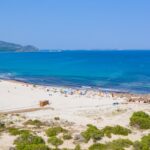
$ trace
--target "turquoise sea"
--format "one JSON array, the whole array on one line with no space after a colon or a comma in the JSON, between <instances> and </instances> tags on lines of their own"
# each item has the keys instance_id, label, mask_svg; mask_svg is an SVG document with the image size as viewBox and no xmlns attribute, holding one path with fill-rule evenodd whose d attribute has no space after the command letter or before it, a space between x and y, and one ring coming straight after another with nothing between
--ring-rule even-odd
<instances>
[{"instance_id":1,"label":"turquoise sea","mask_svg":"<svg viewBox=\"0 0 150 150\"><path fill-rule=\"evenodd\" d=\"M89 51L80 50L76 51L70 51L48 52L44 52L16 53L10 52L0 53L0 78L5 79L12 79L31 83L38 84L49 85L62 86L85 87L99 88L108 91L128 92L137 93L150 93L150 51L143 50L133 51L125 50L119 51L115 50L109 51L97 51L93 50Z\"/></svg>"}]
</instances>

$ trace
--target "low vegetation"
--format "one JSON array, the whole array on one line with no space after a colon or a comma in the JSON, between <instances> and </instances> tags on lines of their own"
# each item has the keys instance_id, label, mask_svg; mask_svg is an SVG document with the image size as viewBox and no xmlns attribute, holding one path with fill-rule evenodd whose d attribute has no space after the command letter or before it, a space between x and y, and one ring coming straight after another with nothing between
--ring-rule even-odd
<instances>
[{"instance_id":1,"label":"low vegetation","mask_svg":"<svg viewBox=\"0 0 150 150\"><path fill-rule=\"evenodd\" d=\"M89 150L106 150L106 145L105 144L98 143L91 145L89 148Z\"/></svg>"},{"instance_id":2,"label":"low vegetation","mask_svg":"<svg viewBox=\"0 0 150 150\"><path fill-rule=\"evenodd\" d=\"M76 145L74 150L81 150L81 146L78 144Z\"/></svg>"},{"instance_id":3,"label":"low vegetation","mask_svg":"<svg viewBox=\"0 0 150 150\"><path fill-rule=\"evenodd\" d=\"M130 119L130 125L136 127L137 127L141 129L150 129L150 115L149 115L146 113L142 111L137 111L139 112L134 112Z\"/></svg>"},{"instance_id":4,"label":"low vegetation","mask_svg":"<svg viewBox=\"0 0 150 150\"><path fill-rule=\"evenodd\" d=\"M16 150L48 150L49 148L45 145L45 141L40 137L32 134L28 134L24 133L25 134L21 134L14 142L15 146L16 145L15 149L16 147Z\"/></svg>"},{"instance_id":5,"label":"low vegetation","mask_svg":"<svg viewBox=\"0 0 150 150\"><path fill-rule=\"evenodd\" d=\"M141 141L136 141L133 146L134 148L134 150L150 150L150 134L147 135L143 137L142 137Z\"/></svg>"},{"instance_id":6,"label":"low vegetation","mask_svg":"<svg viewBox=\"0 0 150 150\"><path fill-rule=\"evenodd\" d=\"M97 127L90 124L90 126L89 124L87 130L81 133L82 137L83 136L85 140L85 142L87 142L91 139L95 142L99 140L103 137L103 132L97 128Z\"/></svg>"},{"instance_id":7,"label":"low vegetation","mask_svg":"<svg viewBox=\"0 0 150 150\"><path fill-rule=\"evenodd\" d=\"M35 119L37 120L31 120L31 119L27 121L23 124L26 125L31 125L39 127L43 125L43 123L39 120Z\"/></svg>"},{"instance_id":8,"label":"low vegetation","mask_svg":"<svg viewBox=\"0 0 150 150\"><path fill-rule=\"evenodd\" d=\"M57 126L59 127L52 127L47 129L46 131L46 135L49 137L55 136L59 134L60 133L67 133L67 130L62 128L63 127Z\"/></svg>"},{"instance_id":9,"label":"low vegetation","mask_svg":"<svg viewBox=\"0 0 150 150\"><path fill-rule=\"evenodd\" d=\"M15 135L13 136L24 134L29 134L31 132L28 130L24 130L12 127L7 129L10 135Z\"/></svg>"},{"instance_id":10,"label":"low vegetation","mask_svg":"<svg viewBox=\"0 0 150 150\"><path fill-rule=\"evenodd\" d=\"M5 128L5 124L1 122L0 123L0 132L4 131Z\"/></svg>"},{"instance_id":11,"label":"low vegetation","mask_svg":"<svg viewBox=\"0 0 150 150\"><path fill-rule=\"evenodd\" d=\"M19 148L20 149L17 148L16 150L51 150L49 147L44 144L30 144L32 145L27 145L23 148L25 149L21 149Z\"/></svg>"},{"instance_id":12,"label":"low vegetation","mask_svg":"<svg viewBox=\"0 0 150 150\"><path fill-rule=\"evenodd\" d=\"M117 125L113 127L109 126L106 126L106 127L102 129L102 131L104 134L105 135L108 137L111 137L112 134L118 135L122 135L127 136L130 132L131 134L131 130L128 129L119 125Z\"/></svg>"},{"instance_id":13,"label":"low vegetation","mask_svg":"<svg viewBox=\"0 0 150 150\"><path fill-rule=\"evenodd\" d=\"M69 140L73 138L72 137L70 133L64 133L63 136L64 141L65 140Z\"/></svg>"},{"instance_id":14,"label":"low vegetation","mask_svg":"<svg viewBox=\"0 0 150 150\"><path fill-rule=\"evenodd\" d=\"M55 146L56 150L58 147L58 146L63 144L63 141L59 138L55 137L57 136L52 136L54 137L50 137L48 140L48 143L53 144L51 145Z\"/></svg>"},{"instance_id":15,"label":"low vegetation","mask_svg":"<svg viewBox=\"0 0 150 150\"><path fill-rule=\"evenodd\" d=\"M130 140L126 139L119 139L115 140L111 141L113 142L109 142L105 144L103 144L97 143L92 145L92 146L89 147L89 150L125 150L125 148L127 148L131 146L133 144Z\"/></svg>"},{"instance_id":16,"label":"low vegetation","mask_svg":"<svg viewBox=\"0 0 150 150\"><path fill-rule=\"evenodd\" d=\"M52 122L53 126L49 127L46 131L42 128L38 128L41 127L41 126L45 128L48 124L44 123L39 120L29 120L25 122L23 122L27 119L21 120L23 121L18 123L20 127L14 126L18 124L11 124L10 125L11 118L10 120L6 119L2 121L0 121L0 130L1 136L2 138L3 134L8 133L11 135L15 136L16 140L14 142L14 149L17 150L51 150L51 149L55 150L59 150L59 149L63 150L67 150L71 149L65 144L67 143L78 144L80 143L82 145L74 145L74 150L82 150L81 146L86 146L84 142L88 143L89 142L89 144L93 141L92 145L89 148L85 147L85 149L94 150L124 150L128 149L137 150L150 150L150 134L144 136L139 140L133 143L133 142L128 139L122 139L112 140L109 142L103 143L102 144L100 140L105 136L111 138L112 135L116 135L129 136L127 135L131 133L131 130L122 126L118 125L114 126L107 126L102 129L99 129L95 126L91 124L87 125L87 128L80 133L82 134L75 134L75 131L70 132L70 130L66 130L66 129L60 126L56 126L59 124L58 118L55 118L56 122ZM130 124L131 126L141 128L139 129L150 129L150 115L142 111L138 111L133 113L130 119ZM45 136L44 132L46 133L48 140L44 141L44 139L37 135ZM32 131L30 126L27 125L32 125ZM66 148L62 148L61 147L65 146L66 145ZM65 126L65 123L61 125ZM107 141L108 139L109 138L104 139ZM135 131L138 132L137 128ZM20 123L23 123L22 126ZM71 141L66 141L66 140L70 140ZM46 143L48 143L48 147L47 145ZM148 130L145 132L150 131ZM89 146L88 144L86 145Z\"/></svg>"}]
</instances>

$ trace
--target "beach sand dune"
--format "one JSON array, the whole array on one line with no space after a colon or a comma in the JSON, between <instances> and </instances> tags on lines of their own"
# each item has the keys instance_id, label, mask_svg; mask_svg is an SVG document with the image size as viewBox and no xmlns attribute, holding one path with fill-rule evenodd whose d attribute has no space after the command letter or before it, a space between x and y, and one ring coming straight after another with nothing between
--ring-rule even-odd
<instances>
[{"instance_id":1,"label":"beach sand dune","mask_svg":"<svg viewBox=\"0 0 150 150\"><path fill-rule=\"evenodd\" d=\"M133 102L128 100L132 98L128 94L127 96L119 94L115 94L92 90L82 89L73 89L61 87L51 87L34 85L20 82L13 81L9 81L1 80L0 83L0 113L6 113L12 115L12 114L21 113L25 118L30 119L38 119L42 121L52 121L55 117L59 118L61 123L67 125L71 125L72 131L79 133L85 129L87 124L92 124L100 128L107 126L121 125L128 128L129 126L129 120L133 112L138 111L144 111L150 114L150 104L144 103ZM3 140L0 140L0 148L4 150L11 146L14 137L5 134L2 136ZM134 129L132 134L127 137L133 141L137 140L150 131L145 132L136 130ZM49 101L49 105L44 107L40 107L39 103L44 100ZM105 138L101 141L104 142L109 141L109 138ZM117 139L119 136L114 136L110 139ZM8 145L3 144L7 140L11 142L6 144ZM90 146L86 144L85 147ZM70 146L74 146L71 143Z\"/></svg>"}]
</instances>

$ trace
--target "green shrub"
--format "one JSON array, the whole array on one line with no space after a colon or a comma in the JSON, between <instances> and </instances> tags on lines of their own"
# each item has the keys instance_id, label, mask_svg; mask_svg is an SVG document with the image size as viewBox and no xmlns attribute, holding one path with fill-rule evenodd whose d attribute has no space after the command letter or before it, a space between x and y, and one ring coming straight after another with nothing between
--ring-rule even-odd
<instances>
[{"instance_id":1,"label":"green shrub","mask_svg":"<svg viewBox=\"0 0 150 150\"><path fill-rule=\"evenodd\" d=\"M142 137L141 141L136 141L133 146L134 148L134 150L150 150L150 134L149 134L146 136Z\"/></svg>"},{"instance_id":2,"label":"green shrub","mask_svg":"<svg viewBox=\"0 0 150 150\"><path fill-rule=\"evenodd\" d=\"M113 140L113 141L106 144L107 149L110 150L124 150L124 148L126 148L130 147L133 143L128 139L116 139L118 140Z\"/></svg>"},{"instance_id":3,"label":"green shrub","mask_svg":"<svg viewBox=\"0 0 150 150\"><path fill-rule=\"evenodd\" d=\"M5 128L5 124L1 122L0 123L0 132L4 131Z\"/></svg>"},{"instance_id":4,"label":"green shrub","mask_svg":"<svg viewBox=\"0 0 150 150\"><path fill-rule=\"evenodd\" d=\"M105 135L109 137L111 137L111 134L120 135L122 135L127 136L130 132L131 134L131 130L128 129L119 125L117 125L113 127L109 126L106 126L106 127L102 129L102 131L104 134Z\"/></svg>"},{"instance_id":5,"label":"green shrub","mask_svg":"<svg viewBox=\"0 0 150 150\"><path fill-rule=\"evenodd\" d=\"M78 144L76 145L74 150L81 150L81 146Z\"/></svg>"},{"instance_id":6,"label":"green shrub","mask_svg":"<svg viewBox=\"0 0 150 150\"><path fill-rule=\"evenodd\" d=\"M61 127L52 127L46 130L47 137L48 136L50 137L58 135L60 133L64 133L68 131L66 130Z\"/></svg>"},{"instance_id":7,"label":"green shrub","mask_svg":"<svg viewBox=\"0 0 150 150\"><path fill-rule=\"evenodd\" d=\"M17 150L46 150L50 150L50 148L44 144L33 144L29 145L25 145L23 149L22 149L22 145L21 147L17 146Z\"/></svg>"},{"instance_id":8,"label":"green shrub","mask_svg":"<svg viewBox=\"0 0 150 150\"><path fill-rule=\"evenodd\" d=\"M14 136L22 134L29 134L31 132L28 130L22 130L17 128L11 127L12 128L8 128L8 133L9 131L10 135L14 135Z\"/></svg>"},{"instance_id":9,"label":"green shrub","mask_svg":"<svg viewBox=\"0 0 150 150\"><path fill-rule=\"evenodd\" d=\"M35 135L29 134L23 133L25 134L21 134L14 142L15 146L16 144L16 149L19 150L29 150L26 148L31 147L36 147L33 145L39 145L40 147L42 143L42 148L44 143L45 144L44 140L40 137Z\"/></svg>"},{"instance_id":10,"label":"green shrub","mask_svg":"<svg viewBox=\"0 0 150 150\"><path fill-rule=\"evenodd\" d=\"M29 120L24 123L24 125L31 125L39 127L43 125L44 124L40 121L36 119L37 120Z\"/></svg>"},{"instance_id":11,"label":"green shrub","mask_svg":"<svg viewBox=\"0 0 150 150\"><path fill-rule=\"evenodd\" d=\"M147 149L143 149L142 146L141 142L137 141L135 141L133 145L133 150L145 150ZM147 150L149 150L148 148Z\"/></svg>"},{"instance_id":12,"label":"green shrub","mask_svg":"<svg viewBox=\"0 0 150 150\"><path fill-rule=\"evenodd\" d=\"M125 150L125 148L127 148L131 146L133 144L130 140L126 139L117 139L119 140L114 140L111 142L105 143L107 144L102 144L98 143L94 144L88 148L90 149L88 150Z\"/></svg>"},{"instance_id":13,"label":"green shrub","mask_svg":"<svg viewBox=\"0 0 150 150\"><path fill-rule=\"evenodd\" d=\"M70 133L64 133L63 136L64 141L65 140L69 140L73 138L72 137Z\"/></svg>"},{"instance_id":14,"label":"green shrub","mask_svg":"<svg viewBox=\"0 0 150 150\"><path fill-rule=\"evenodd\" d=\"M54 137L50 137L48 140L48 144L49 143L53 145L57 148L58 146L63 144L63 141L55 136L52 136Z\"/></svg>"},{"instance_id":15,"label":"green shrub","mask_svg":"<svg viewBox=\"0 0 150 150\"><path fill-rule=\"evenodd\" d=\"M98 143L94 144L89 147L89 150L107 150L106 147L106 145Z\"/></svg>"},{"instance_id":16,"label":"green shrub","mask_svg":"<svg viewBox=\"0 0 150 150\"><path fill-rule=\"evenodd\" d=\"M150 115L149 115L144 112L140 111L138 112L134 112L130 119L130 125L132 126L139 127L141 129L150 129Z\"/></svg>"},{"instance_id":17,"label":"green shrub","mask_svg":"<svg viewBox=\"0 0 150 150\"><path fill-rule=\"evenodd\" d=\"M0 128L4 128L5 126L5 124L4 123L0 122Z\"/></svg>"},{"instance_id":18,"label":"green shrub","mask_svg":"<svg viewBox=\"0 0 150 150\"><path fill-rule=\"evenodd\" d=\"M96 142L96 141L101 139L103 136L103 132L100 131L102 130L100 130L96 127L92 125L88 125L88 126L87 130L81 133L82 137L83 136L85 140L85 142L87 142L91 139L93 139L94 142Z\"/></svg>"}]
</instances>

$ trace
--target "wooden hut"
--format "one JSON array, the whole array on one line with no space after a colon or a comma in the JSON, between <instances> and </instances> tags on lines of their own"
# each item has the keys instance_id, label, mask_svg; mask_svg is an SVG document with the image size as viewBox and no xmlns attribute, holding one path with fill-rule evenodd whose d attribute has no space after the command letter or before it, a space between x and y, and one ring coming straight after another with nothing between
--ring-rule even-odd
<instances>
[{"instance_id":1,"label":"wooden hut","mask_svg":"<svg viewBox=\"0 0 150 150\"><path fill-rule=\"evenodd\" d=\"M43 100L39 102L40 107L45 107L43 106L49 105L49 101L47 100Z\"/></svg>"}]
</instances>

